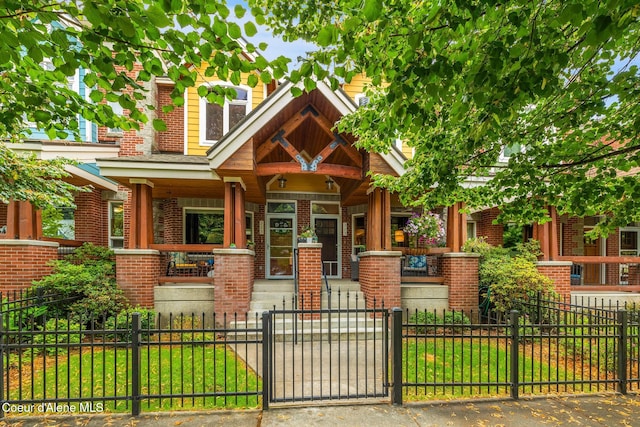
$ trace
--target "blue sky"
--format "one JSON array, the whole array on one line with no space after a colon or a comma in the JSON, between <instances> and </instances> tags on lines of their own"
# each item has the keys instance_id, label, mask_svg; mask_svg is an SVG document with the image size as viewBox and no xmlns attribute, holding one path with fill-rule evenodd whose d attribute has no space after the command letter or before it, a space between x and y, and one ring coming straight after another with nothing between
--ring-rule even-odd
<instances>
[{"instance_id":1,"label":"blue sky","mask_svg":"<svg viewBox=\"0 0 640 427\"><path fill-rule=\"evenodd\" d=\"M244 37L257 46L259 43L266 42L268 46L267 50L262 53L265 58L272 60L281 55L285 56L292 59L291 65L295 66L297 57L305 57L307 52L315 49L314 45L303 41L289 42L284 41L279 37L275 37L265 26L258 26L258 33L253 37ZM237 4L243 5L247 11L244 19L238 22L243 23L249 20L253 20L253 17L249 11L245 0L227 0L227 5L231 11L229 18L235 17L233 9Z\"/></svg>"}]
</instances>

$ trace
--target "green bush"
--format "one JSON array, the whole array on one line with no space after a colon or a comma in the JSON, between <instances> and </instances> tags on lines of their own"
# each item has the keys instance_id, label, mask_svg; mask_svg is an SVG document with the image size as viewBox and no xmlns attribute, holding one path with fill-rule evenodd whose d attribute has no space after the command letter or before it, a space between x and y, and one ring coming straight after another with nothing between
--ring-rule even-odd
<instances>
[{"instance_id":1,"label":"green bush","mask_svg":"<svg viewBox=\"0 0 640 427\"><path fill-rule=\"evenodd\" d=\"M140 319L141 339L146 340L151 336L147 331L156 327L156 312L153 310L137 306L125 308L115 315L108 317L104 323L104 331L110 331L123 330L120 332L107 334L106 337L110 339L114 339L120 341L131 341L131 328L132 314L136 312L140 314Z\"/></svg>"},{"instance_id":2,"label":"green bush","mask_svg":"<svg viewBox=\"0 0 640 427\"><path fill-rule=\"evenodd\" d=\"M433 332L438 328L448 328L457 329L454 325L467 325L472 324L470 320L462 311L445 311L442 316L437 314L437 312L424 310L425 311L417 311L409 317L409 324L412 325L417 333Z\"/></svg>"},{"instance_id":3,"label":"green bush","mask_svg":"<svg viewBox=\"0 0 640 427\"><path fill-rule=\"evenodd\" d=\"M47 321L42 329L38 333L33 335L32 343L38 345L44 345L41 348L35 347L33 351L38 352L43 349L46 354L66 353L68 349L66 346L60 347L55 346L58 344L78 344L82 341L83 335L81 332L81 326L77 323L64 319L60 319L52 318Z\"/></svg>"},{"instance_id":4,"label":"green bush","mask_svg":"<svg viewBox=\"0 0 640 427\"><path fill-rule=\"evenodd\" d=\"M539 272L535 264L540 251L538 242L534 241L516 244L512 251L501 247L493 247L481 239L470 239L462 248L468 252L473 252L481 254L479 274L480 301L482 305L488 300L492 310L504 315L513 310L518 310L524 315L537 316L536 309L528 304L529 300L540 292L548 297L555 297L555 293L552 280ZM481 309L486 312L487 307L482 306Z\"/></svg>"},{"instance_id":5,"label":"green bush","mask_svg":"<svg viewBox=\"0 0 640 427\"><path fill-rule=\"evenodd\" d=\"M53 262L53 273L34 283L33 289L42 292L49 317L65 318L70 315L75 322L87 323L92 319L98 319L112 316L125 308L128 302L123 293L117 286L115 279L113 254L111 250L90 244L85 244L73 254L68 256L63 260Z\"/></svg>"}]
</instances>

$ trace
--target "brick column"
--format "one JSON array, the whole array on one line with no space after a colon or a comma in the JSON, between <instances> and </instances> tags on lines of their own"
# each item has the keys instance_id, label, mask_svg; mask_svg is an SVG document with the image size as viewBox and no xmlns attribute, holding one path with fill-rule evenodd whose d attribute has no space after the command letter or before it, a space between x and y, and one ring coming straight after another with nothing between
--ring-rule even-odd
<instances>
[{"instance_id":1,"label":"brick column","mask_svg":"<svg viewBox=\"0 0 640 427\"><path fill-rule=\"evenodd\" d=\"M402 253L399 251L367 251L359 254L360 261L359 270L359 279L361 288L366 302L367 308L374 308L374 299L375 304L378 308L382 306L389 308L401 307L401 259Z\"/></svg>"},{"instance_id":2,"label":"brick column","mask_svg":"<svg viewBox=\"0 0 640 427\"><path fill-rule=\"evenodd\" d=\"M460 310L470 314L472 311L477 314L479 303L479 280L478 275L480 254L471 253L451 252L443 254L443 265L444 285L449 286L449 309L454 310Z\"/></svg>"},{"instance_id":3,"label":"brick column","mask_svg":"<svg viewBox=\"0 0 640 427\"><path fill-rule=\"evenodd\" d=\"M321 310L322 277L322 260L321 255L322 247L322 243L298 243L298 249L299 287L298 298L299 308L306 310ZM320 318L319 314L303 316L307 318Z\"/></svg>"},{"instance_id":4,"label":"brick column","mask_svg":"<svg viewBox=\"0 0 640 427\"><path fill-rule=\"evenodd\" d=\"M52 272L52 267L48 265L49 261L57 259L57 255L58 243L41 241L29 240L0 239L0 292L5 293L30 287L33 281L39 280Z\"/></svg>"},{"instance_id":5,"label":"brick column","mask_svg":"<svg viewBox=\"0 0 640 427\"><path fill-rule=\"evenodd\" d=\"M536 265L539 272L553 280L555 290L563 301L570 302L571 292L571 270L572 262L568 261L538 261Z\"/></svg>"},{"instance_id":6,"label":"brick column","mask_svg":"<svg viewBox=\"0 0 640 427\"><path fill-rule=\"evenodd\" d=\"M246 249L217 249L213 251L215 263L214 284L214 308L218 324L222 324L226 312L228 320L232 320L235 313L238 320L245 320L249 310L254 280L254 251Z\"/></svg>"},{"instance_id":7,"label":"brick column","mask_svg":"<svg viewBox=\"0 0 640 427\"><path fill-rule=\"evenodd\" d=\"M158 278L160 274L160 254L158 250L142 249L115 249L116 263L116 280L119 287L123 290L125 295L129 300L131 304L150 308L154 306L154 287L158 285Z\"/></svg>"}]
</instances>

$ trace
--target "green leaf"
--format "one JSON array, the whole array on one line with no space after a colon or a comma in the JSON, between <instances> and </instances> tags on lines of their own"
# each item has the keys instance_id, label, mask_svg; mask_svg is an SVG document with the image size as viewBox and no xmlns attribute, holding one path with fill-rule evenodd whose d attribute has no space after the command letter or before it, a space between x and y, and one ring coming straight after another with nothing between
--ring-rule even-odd
<instances>
[{"instance_id":1,"label":"green leaf","mask_svg":"<svg viewBox=\"0 0 640 427\"><path fill-rule=\"evenodd\" d=\"M228 24L228 26L229 36L235 39L238 39L242 37L242 33L240 28L238 24L232 22Z\"/></svg>"},{"instance_id":2,"label":"green leaf","mask_svg":"<svg viewBox=\"0 0 640 427\"><path fill-rule=\"evenodd\" d=\"M322 47L328 46L333 43L334 39L334 34L336 30L331 24L321 29L318 34L316 41Z\"/></svg>"},{"instance_id":3,"label":"green leaf","mask_svg":"<svg viewBox=\"0 0 640 427\"><path fill-rule=\"evenodd\" d=\"M234 7L234 12L236 16L236 17L240 19L243 18L246 12L246 10L242 5L238 4Z\"/></svg>"},{"instance_id":4,"label":"green leaf","mask_svg":"<svg viewBox=\"0 0 640 427\"><path fill-rule=\"evenodd\" d=\"M92 90L90 94L90 99L95 103L100 103L104 98L104 94L102 91L96 90Z\"/></svg>"},{"instance_id":5,"label":"green leaf","mask_svg":"<svg viewBox=\"0 0 640 427\"><path fill-rule=\"evenodd\" d=\"M382 12L383 7L382 0L365 0L364 2L363 13L366 19L370 22L375 20L379 18Z\"/></svg>"},{"instance_id":6,"label":"green leaf","mask_svg":"<svg viewBox=\"0 0 640 427\"><path fill-rule=\"evenodd\" d=\"M167 130L167 126L165 122L163 120L159 119L153 119L153 126L154 130L159 131L165 131Z\"/></svg>"},{"instance_id":7,"label":"green leaf","mask_svg":"<svg viewBox=\"0 0 640 427\"><path fill-rule=\"evenodd\" d=\"M146 11L146 15L154 26L162 28L169 26L173 23L167 16L165 12L159 7L155 5L150 5Z\"/></svg>"},{"instance_id":8,"label":"green leaf","mask_svg":"<svg viewBox=\"0 0 640 427\"><path fill-rule=\"evenodd\" d=\"M252 22L246 22L244 25L244 29L245 33L248 37L252 37L257 34L257 29L254 23Z\"/></svg>"}]
</instances>

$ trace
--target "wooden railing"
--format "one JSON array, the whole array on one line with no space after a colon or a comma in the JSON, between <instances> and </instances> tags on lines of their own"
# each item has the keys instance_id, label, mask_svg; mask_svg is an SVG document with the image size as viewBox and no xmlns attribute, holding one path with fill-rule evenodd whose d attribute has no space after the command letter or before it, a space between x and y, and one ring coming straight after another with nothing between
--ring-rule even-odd
<instances>
[{"instance_id":1,"label":"wooden railing","mask_svg":"<svg viewBox=\"0 0 640 427\"><path fill-rule=\"evenodd\" d=\"M159 283L183 282L195 282L210 283L212 282L215 269L215 262L213 252L214 249L222 248L222 245L216 244L151 244L150 249L159 250L161 257L161 273L159 279Z\"/></svg>"},{"instance_id":2,"label":"wooden railing","mask_svg":"<svg viewBox=\"0 0 640 427\"><path fill-rule=\"evenodd\" d=\"M571 285L578 286L583 290L605 290L636 291L640 291L640 257L622 256L560 256L555 260L562 261L569 261L573 263L571 274Z\"/></svg>"}]
</instances>

